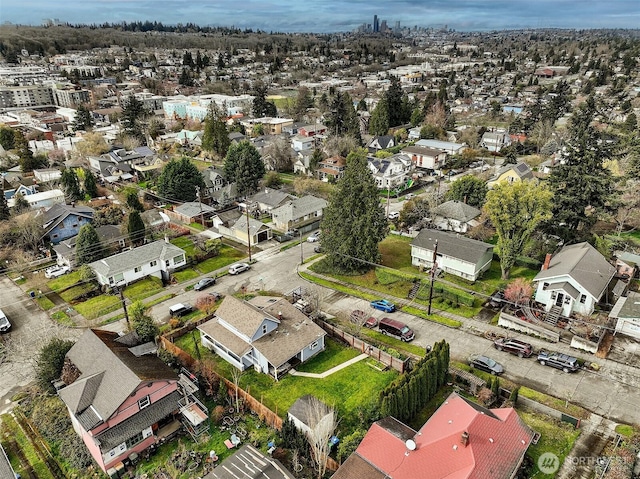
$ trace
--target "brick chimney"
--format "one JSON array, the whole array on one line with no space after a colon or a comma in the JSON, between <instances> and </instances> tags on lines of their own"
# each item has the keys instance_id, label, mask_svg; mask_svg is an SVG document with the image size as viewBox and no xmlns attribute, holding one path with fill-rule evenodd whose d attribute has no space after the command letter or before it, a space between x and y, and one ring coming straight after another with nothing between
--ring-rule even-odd
<instances>
[{"instance_id":1,"label":"brick chimney","mask_svg":"<svg viewBox=\"0 0 640 479\"><path fill-rule=\"evenodd\" d=\"M547 253L543 264L541 270L542 271L548 270L552 255L551 253Z\"/></svg>"},{"instance_id":2,"label":"brick chimney","mask_svg":"<svg viewBox=\"0 0 640 479\"><path fill-rule=\"evenodd\" d=\"M461 444L465 447L468 445L469 441L469 433L466 431L464 431L461 435Z\"/></svg>"}]
</instances>

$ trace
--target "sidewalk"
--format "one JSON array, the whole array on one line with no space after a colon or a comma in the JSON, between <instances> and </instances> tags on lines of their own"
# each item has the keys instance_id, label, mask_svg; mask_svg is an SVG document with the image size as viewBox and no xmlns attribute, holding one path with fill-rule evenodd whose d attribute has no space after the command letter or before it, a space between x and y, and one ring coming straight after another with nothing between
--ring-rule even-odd
<instances>
[{"instance_id":1,"label":"sidewalk","mask_svg":"<svg viewBox=\"0 0 640 479\"><path fill-rule=\"evenodd\" d=\"M325 378L334 373L347 367L364 359L370 358L368 354L360 354L360 355L339 365L332 368L322 373L315 373L299 372L294 369L290 369L289 374L295 376L299 376L311 378Z\"/></svg>"}]
</instances>

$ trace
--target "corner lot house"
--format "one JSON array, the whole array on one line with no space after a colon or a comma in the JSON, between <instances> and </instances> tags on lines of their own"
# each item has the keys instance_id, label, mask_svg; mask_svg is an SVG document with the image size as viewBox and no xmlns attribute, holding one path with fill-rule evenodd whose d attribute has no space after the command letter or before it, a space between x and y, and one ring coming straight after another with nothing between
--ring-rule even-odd
<instances>
[{"instance_id":1,"label":"corner lot house","mask_svg":"<svg viewBox=\"0 0 640 479\"><path fill-rule=\"evenodd\" d=\"M186 264L186 255L185 251L165 240L160 240L88 264L96 275L97 281L102 285L114 286L122 283L127 284L151 275L167 281L174 270Z\"/></svg>"},{"instance_id":2,"label":"corner lot house","mask_svg":"<svg viewBox=\"0 0 640 479\"><path fill-rule=\"evenodd\" d=\"M78 369L77 378L58 392L67 407L74 429L84 442L90 453L102 470L106 472L134 452L138 453L156 442L164 425L169 424L179 410L179 402L182 396L178 389L178 375L154 355L135 356L126 344L118 341L118 333L99 330L87 330L66 355L66 360Z\"/></svg>"},{"instance_id":3,"label":"corner lot house","mask_svg":"<svg viewBox=\"0 0 640 479\"><path fill-rule=\"evenodd\" d=\"M514 479L535 433L519 418L514 408L502 408L488 409L452 393L424 425L416 431L392 417L387 417L373 424L356 450L340 467L331 479L417 479Z\"/></svg>"},{"instance_id":4,"label":"corner lot house","mask_svg":"<svg viewBox=\"0 0 640 479\"><path fill-rule=\"evenodd\" d=\"M231 296L226 296L212 319L198 327L202 335L202 344L219 355L233 366L243 371L252 367L257 371L272 375L276 380L297 364L305 361L324 350L324 342L325 332L305 315L282 297L266 304L262 309L254 305Z\"/></svg>"},{"instance_id":5,"label":"corner lot house","mask_svg":"<svg viewBox=\"0 0 640 479\"><path fill-rule=\"evenodd\" d=\"M561 251L552 257L548 255L540 271L533 280L537 283L535 295L535 301L544 305L546 311L554 310L557 314L568 317L573 313L588 315L594 312L596 303L602 299L616 271L615 267L608 262L590 243L584 242L563 247Z\"/></svg>"},{"instance_id":6,"label":"corner lot house","mask_svg":"<svg viewBox=\"0 0 640 479\"><path fill-rule=\"evenodd\" d=\"M435 245L437 242L436 260L437 268L449 273L474 282L486 271L490 268L493 255L493 245L472 239L456 234L430 229L424 229L411 241L411 249L412 265L427 268L432 268Z\"/></svg>"}]
</instances>

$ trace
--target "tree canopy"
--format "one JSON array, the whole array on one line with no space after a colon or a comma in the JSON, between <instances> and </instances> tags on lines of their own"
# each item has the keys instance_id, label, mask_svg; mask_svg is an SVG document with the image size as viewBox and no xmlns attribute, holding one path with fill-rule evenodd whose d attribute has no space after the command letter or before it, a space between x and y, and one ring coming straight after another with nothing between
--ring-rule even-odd
<instances>
[{"instance_id":1,"label":"tree canopy","mask_svg":"<svg viewBox=\"0 0 640 479\"><path fill-rule=\"evenodd\" d=\"M377 263L380 258L378 243L383 240L388 231L388 223L380 203L375 181L367 165L367 151L361 148L349 154L347 158L347 165L344 176L338 182L330 197L329 203L323 214L321 225L323 247L327 253L326 260L330 268L343 273L361 272L370 269L372 263Z\"/></svg>"},{"instance_id":2,"label":"tree canopy","mask_svg":"<svg viewBox=\"0 0 640 479\"><path fill-rule=\"evenodd\" d=\"M61 183L66 197L68 201L77 201L82 199L83 195L80 186L80 182L76 173L73 169L68 168L63 170L61 176Z\"/></svg>"},{"instance_id":3,"label":"tree canopy","mask_svg":"<svg viewBox=\"0 0 640 479\"><path fill-rule=\"evenodd\" d=\"M267 92L267 86L259 81L255 83L254 90L254 98L252 107L253 113L256 118L277 116L277 110L276 105L266 100Z\"/></svg>"},{"instance_id":4,"label":"tree canopy","mask_svg":"<svg viewBox=\"0 0 640 479\"><path fill-rule=\"evenodd\" d=\"M85 168L84 173L84 192L92 198L98 197L98 191L97 187L96 178L94 174L89 170Z\"/></svg>"},{"instance_id":5,"label":"tree canopy","mask_svg":"<svg viewBox=\"0 0 640 479\"><path fill-rule=\"evenodd\" d=\"M478 208L482 207L485 200L488 189L485 182L480 178L470 175L465 175L452 183L446 194L446 200L455 200L465 202L470 205Z\"/></svg>"},{"instance_id":6,"label":"tree canopy","mask_svg":"<svg viewBox=\"0 0 640 479\"><path fill-rule=\"evenodd\" d=\"M76 242L75 256L76 263L81 265L86 264L102 259L104 254L102 246L96 231L92 224L88 223L80 228Z\"/></svg>"},{"instance_id":7,"label":"tree canopy","mask_svg":"<svg viewBox=\"0 0 640 479\"><path fill-rule=\"evenodd\" d=\"M157 185L159 194L170 201L194 201L196 198L196 186L204 187L204 178L189 158L184 157L179 160L171 160L164 168L158 179Z\"/></svg>"},{"instance_id":8,"label":"tree canopy","mask_svg":"<svg viewBox=\"0 0 640 479\"><path fill-rule=\"evenodd\" d=\"M233 144L229 147L224 164L225 177L231 182L236 181L237 191L241 194L251 194L257 191L259 183L265 173L265 167L257 148L246 140L241 142Z\"/></svg>"},{"instance_id":9,"label":"tree canopy","mask_svg":"<svg viewBox=\"0 0 640 479\"><path fill-rule=\"evenodd\" d=\"M523 251L532 234L540 224L551 218L552 194L546 187L530 181L506 182L499 183L487 193L487 198L484 208L497 232L498 237L497 248L499 253L503 280L508 278L517 258Z\"/></svg>"},{"instance_id":10,"label":"tree canopy","mask_svg":"<svg viewBox=\"0 0 640 479\"><path fill-rule=\"evenodd\" d=\"M144 223L141 217L139 212L134 210L129 215L127 225L127 230L130 240L134 244L139 245L144 241L146 230Z\"/></svg>"},{"instance_id":11,"label":"tree canopy","mask_svg":"<svg viewBox=\"0 0 640 479\"><path fill-rule=\"evenodd\" d=\"M554 199L553 206L554 228L557 234L566 240L577 237L581 229L583 235L588 233L600 214L611 212L614 208L613 199L615 191L613 187L614 181L609 170L603 166L604 162L611 159L612 155L609 145L592 123L596 112L596 105L593 97L589 97L573 115L570 122L569 137L566 142L564 160L554 168L548 180Z\"/></svg>"},{"instance_id":12,"label":"tree canopy","mask_svg":"<svg viewBox=\"0 0 640 479\"><path fill-rule=\"evenodd\" d=\"M36 378L39 386L44 390L52 393L55 392L52 382L60 377L64 364L66 353L70 350L74 343L70 341L57 338L52 338L38 353L36 360Z\"/></svg>"},{"instance_id":13,"label":"tree canopy","mask_svg":"<svg viewBox=\"0 0 640 479\"><path fill-rule=\"evenodd\" d=\"M229 138L229 133L225 122L221 112L216 107L213 101L204 122L204 131L202 141L202 146L205 150L214 152L223 157L225 156L231 142Z\"/></svg>"},{"instance_id":14,"label":"tree canopy","mask_svg":"<svg viewBox=\"0 0 640 479\"><path fill-rule=\"evenodd\" d=\"M73 122L71 126L74 131L83 130L87 130L91 129L94 124L93 118L91 112L83 105L79 105L76 109L76 114Z\"/></svg>"},{"instance_id":15,"label":"tree canopy","mask_svg":"<svg viewBox=\"0 0 640 479\"><path fill-rule=\"evenodd\" d=\"M148 307L143 304L141 300L136 301L129 307L128 312L131 319L131 324L134 330L142 342L153 341L159 332L159 328L154 322L153 318L148 314Z\"/></svg>"}]
</instances>

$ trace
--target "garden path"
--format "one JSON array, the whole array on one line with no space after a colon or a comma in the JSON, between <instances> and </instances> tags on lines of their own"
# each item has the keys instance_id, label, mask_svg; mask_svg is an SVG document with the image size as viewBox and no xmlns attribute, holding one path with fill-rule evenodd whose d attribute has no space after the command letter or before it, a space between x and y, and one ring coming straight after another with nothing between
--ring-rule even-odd
<instances>
[{"instance_id":1,"label":"garden path","mask_svg":"<svg viewBox=\"0 0 640 479\"><path fill-rule=\"evenodd\" d=\"M300 372L293 369L289 370L289 374L296 376L300 376L312 378L325 378L330 375L353 364L365 359L369 358L369 354L360 354L360 355L345 362L326 371L322 373L314 373Z\"/></svg>"}]
</instances>

